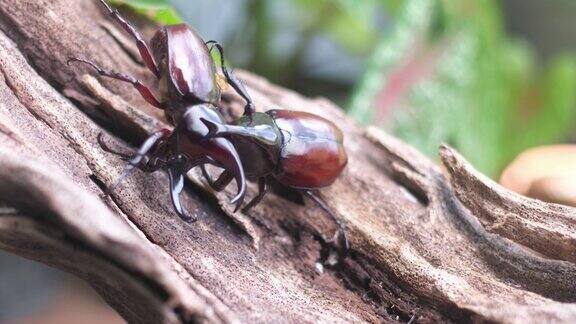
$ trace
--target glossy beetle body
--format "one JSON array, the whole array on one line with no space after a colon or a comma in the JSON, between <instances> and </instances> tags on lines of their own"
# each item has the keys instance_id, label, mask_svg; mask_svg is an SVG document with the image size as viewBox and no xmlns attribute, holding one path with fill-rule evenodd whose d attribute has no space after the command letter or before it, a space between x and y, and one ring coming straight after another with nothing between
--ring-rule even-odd
<instances>
[{"instance_id":1,"label":"glossy beetle body","mask_svg":"<svg viewBox=\"0 0 576 324\"><path fill-rule=\"evenodd\" d=\"M241 136L229 136L240 154L246 175L249 179L253 179L268 175L272 175L281 183L289 187L297 189L318 189L331 185L341 173L347 163L347 157L343 144L343 136L341 130L331 122L319 116L305 112L285 110L270 110L265 113L255 113L254 120L256 125L266 123L272 126L270 132L277 133L278 141L274 143L266 144ZM238 121L239 126L248 127L252 126L247 118L243 118Z\"/></svg>"},{"instance_id":2,"label":"glossy beetle body","mask_svg":"<svg viewBox=\"0 0 576 324\"><path fill-rule=\"evenodd\" d=\"M282 132L283 141L277 170L275 176L280 182L290 187L301 189L317 189L331 185L341 173L347 163L347 157L343 144L343 136L341 130L331 122L319 116L310 113L284 110L274 110L268 112L273 118L277 126Z\"/></svg>"},{"instance_id":3,"label":"glossy beetle body","mask_svg":"<svg viewBox=\"0 0 576 324\"><path fill-rule=\"evenodd\" d=\"M209 103L215 106L219 103L221 96L221 91L216 81L217 69L206 44L195 31L185 24L166 26L157 31L151 41L151 47L154 58L157 63L160 77L159 82L159 92L163 101L172 103L166 110L167 118L173 122L179 120L179 116L191 104Z\"/></svg>"}]
</instances>

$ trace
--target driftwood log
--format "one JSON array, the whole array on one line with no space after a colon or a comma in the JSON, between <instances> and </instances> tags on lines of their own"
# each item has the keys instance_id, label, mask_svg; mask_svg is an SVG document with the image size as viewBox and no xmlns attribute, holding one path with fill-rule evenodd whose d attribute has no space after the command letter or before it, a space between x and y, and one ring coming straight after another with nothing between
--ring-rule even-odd
<instances>
[{"instance_id":1,"label":"driftwood log","mask_svg":"<svg viewBox=\"0 0 576 324\"><path fill-rule=\"evenodd\" d=\"M350 157L349 167L335 185L322 191L322 196L346 223L353 253L345 261L322 269L315 262L327 247L321 238L334 232L334 226L314 206L288 194L271 194L248 215L232 213L228 201L233 192L212 193L195 171L190 173L185 196L186 207L200 217L198 223L184 224L173 212L168 198L167 177L159 172L152 175L137 172L116 189L110 198L101 198L103 189L118 176L124 162L102 150L95 139L101 131L106 142L129 152L149 132L165 124L159 112L143 102L129 85L95 78L84 67L65 65L69 56L87 57L109 68L130 73L149 83L153 81L137 57L134 43L108 19L95 0L0 0L0 201L0 249L63 269L85 280L128 321L141 323L218 322L452 322L466 321L527 322L576 322L576 209L536 201L511 193L476 171L450 147L441 147L442 169L404 143L376 129L361 129L328 100L305 98L248 73L240 73L260 110L278 107L316 112L339 123L346 135L345 144ZM227 91L222 109L230 118L241 112L242 100Z\"/></svg>"}]
</instances>

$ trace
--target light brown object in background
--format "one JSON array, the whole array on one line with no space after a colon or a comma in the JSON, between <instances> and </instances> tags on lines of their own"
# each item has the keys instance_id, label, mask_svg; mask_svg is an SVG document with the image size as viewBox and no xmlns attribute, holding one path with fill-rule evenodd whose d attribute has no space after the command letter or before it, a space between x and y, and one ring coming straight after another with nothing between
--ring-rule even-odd
<instances>
[{"instance_id":1,"label":"light brown object in background","mask_svg":"<svg viewBox=\"0 0 576 324\"><path fill-rule=\"evenodd\" d=\"M527 196L549 202L557 203L576 207L576 174L567 174L564 175L545 177L533 181L527 193Z\"/></svg>"},{"instance_id":2,"label":"light brown object in background","mask_svg":"<svg viewBox=\"0 0 576 324\"><path fill-rule=\"evenodd\" d=\"M73 280L66 283L65 287L54 297L44 310L18 318L8 320L5 324L64 324L68 323L97 324L103 323L110 324L120 324L127 323L117 313L108 306L84 283L77 280Z\"/></svg>"},{"instance_id":3,"label":"light brown object in background","mask_svg":"<svg viewBox=\"0 0 576 324\"><path fill-rule=\"evenodd\" d=\"M505 187L518 193L550 202L555 202L568 204L572 205L576 205L576 194L573 198L569 198L570 192L570 179L576 178L576 145L565 144L559 145L543 146L527 150L520 154L503 172L500 179L500 183ZM572 181L571 187L576 189L575 181Z\"/></svg>"}]
</instances>

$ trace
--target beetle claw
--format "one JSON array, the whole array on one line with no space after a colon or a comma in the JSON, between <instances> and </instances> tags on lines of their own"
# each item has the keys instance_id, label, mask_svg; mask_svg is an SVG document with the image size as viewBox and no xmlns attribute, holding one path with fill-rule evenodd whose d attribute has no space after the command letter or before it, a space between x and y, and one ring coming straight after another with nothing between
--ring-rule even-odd
<instances>
[{"instance_id":1,"label":"beetle claw","mask_svg":"<svg viewBox=\"0 0 576 324\"><path fill-rule=\"evenodd\" d=\"M178 214L179 217L185 222L189 223L193 223L197 221L198 219L195 217L190 216L187 212L184 212L184 214Z\"/></svg>"},{"instance_id":2,"label":"beetle claw","mask_svg":"<svg viewBox=\"0 0 576 324\"><path fill-rule=\"evenodd\" d=\"M350 252L350 248L349 241L347 236L346 229L340 228L334 233L332 238L328 239L324 238L325 242L329 244L334 245L334 249L335 249L340 258L346 258Z\"/></svg>"}]
</instances>

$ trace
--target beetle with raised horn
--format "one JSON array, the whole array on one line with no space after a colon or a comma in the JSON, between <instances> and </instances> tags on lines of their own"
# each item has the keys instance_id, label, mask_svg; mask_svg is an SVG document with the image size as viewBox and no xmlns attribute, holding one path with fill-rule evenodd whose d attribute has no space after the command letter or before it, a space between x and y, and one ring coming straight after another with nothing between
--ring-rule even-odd
<instances>
[{"instance_id":1,"label":"beetle with raised horn","mask_svg":"<svg viewBox=\"0 0 576 324\"><path fill-rule=\"evenodd\" d=\"M216 65L209 52L215 47L220 53L220 65L227 82L246 100L245 115L251 119L254 112L254 106L245 88L232 71L225 66L223 48L214 41L205 42L194 29L184 24L165 26L158 30L148 45L134 28L115 10L110 7L104 0L100 0L111 17L128 33L135 39L142 58L145 64L158 80L160 97L155 96L151 89L135 78L125 74L105 70L94 63L84 59L70 58L67 63L80 62L90 66L103 76L131 83L148 103L164 111L167 120L175 126L174 131L162 130L154 133L147 139L134 157L129 160L129 164L115 184L137 167L148 172L164 169L168 172L171 184L171 197L176 211L181 218L187 221L196 220L182 208L179 197L183 187L184 174L197 165L210 164L223 168L231 173L236 180L238 193L232 200L238 210L242 204L246 188L245 177L238 153L229 140L222 138L205 138L209 130L199 119L201 118L218 123L224 122L216 108L221 99L221 90L217 82L217 72ZM108 192L114 188L113 184Z\"/></svg>"},{"instance_id":2,"label":"beetle with raised horn","mask_svg":"<svg viewBox=\"0 0 576 324\"><path fill-rule=\"evenodd\" d=\"M305 112L286 110L269 110L265 113L255 112L252 118L244 117L240 118L235 125L228 125L212 120L202 118L202 122L209 128L208 138L226 138L231 141L239 153L246 177L250 180L258 181L260 193L245 206L243 211L248 211L262 200L267 190L267 180L271 177L277 180L280 184L298 191L315 202L338 225L344 254L348 251L349 245L344 226L317 194L315 190L331 185L342 172L348 161L343 144L343 134L335 124L319 116ZM232 179L231 171L224 171L216 182L211 181L206 169L202 166L202 170L210 185L217 191L222 190Z\"/></svg>"}]
</instances>

